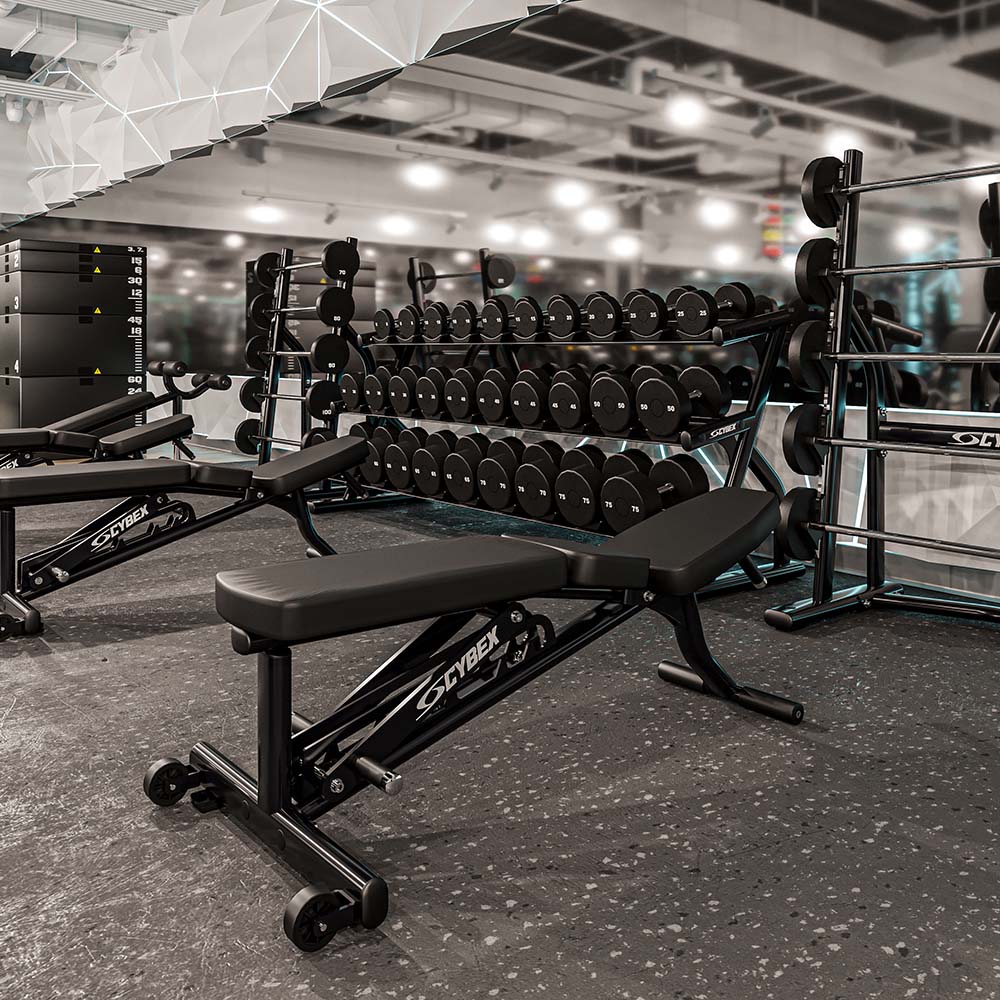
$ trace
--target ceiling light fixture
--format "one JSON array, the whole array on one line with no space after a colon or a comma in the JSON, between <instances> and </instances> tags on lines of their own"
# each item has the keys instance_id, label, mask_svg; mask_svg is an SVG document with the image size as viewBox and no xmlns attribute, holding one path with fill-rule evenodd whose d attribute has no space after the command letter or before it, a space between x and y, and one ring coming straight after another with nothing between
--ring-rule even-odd
<instances>
[{"instance_id":1,"label":"ceiling light fixture","mask_svg":"<svg viewBox=\"0 0 1000 1000\"><path fill-rule=\"evenodd\" d=\"M593 206L582 211L577 218L578 227L587 233L600 234L609 231L617 221L614 215L608 208L601 206Z\"/></svg>"},{"instance_id":2,"label":"ceiling light fixture","mask_svg":"<svg viewBox=\"0 0 1000 1000\"><path fill-rule=\"evenodd\" d=\"M391 236L396 237L403 237L411 235L415 230L416 227L414 221L409 217L401 215L389 215L381 219L379 224L382 231Z\"/></svg>"},{"instance_id":3,"label":"ceiling light fixture","mask_svg":"<svg viewBox=\"0 0 1000 1000\"><path fill-rule=\"evenodd\" d=\"M933 236L927 228L918 224L908 224L897 229L894 235L894 243L898 250L905 253L918 254L927 251L933 242Z\"/></svg>"},{"instance_id":4,"label":"ceiling light fixture","mask_svg":"<svg viewBox=\"0 0 1000 1000\"><path fill-rule=\"evenodd\" d=\"M449 173L437 163L419 160L407 165L403 171L403 177L411 186L419 189L430 190L438 189L446 185L449 179Z\"/></svg>"},{"instance_id":5,"label":"ceiling light fixture","mask_svg":"<svg viewBox=\"0 0 1000 1000\"><path fill-rule=\"evenodd\" d=\"M750 130L750 134L753 138L758 139L762 138L768 133L775 128L778 123L773 111L768 107L762 106L758 108L758 114L757 121Z\"/></svg>"},{"instance_id":6,"label":"ceiling light fixture","mask_svg":"<svg viewBox=\"0 0 1000 1000\"><path fill-rule=\"evenodd\" d=\"M713 255L716 264L721 267L728 268L733 267L739 263L743 258L743 252L740 247L734 244L721 244L715 248Z\"/></svg>"},{"instance_id":7,"label":"ceiling light fixture","mask_svg":"<svg viewBox=\"0 0 1000 1000\"><path fill-rule=\"evenodd\" d=\"M551 197L555 204L561 207L570 209L579 208L591 201L593 197L593 192L589 185L577 180L564 180L555 184L551 190Z\"/></svg>"},{"instance_id":8,"label":"ceiling light fixture","mask_svg":"<svg viewBox=\"0 0 1000 1000\"><path fill-rule=\"evenodd\" d=\"M499 244L509 244L514 242L516 238L516 232L513 226L509 223L497 221L490 224L486 227L486 236L493 242Z\"/></svg>"},{"instance_id":9,"label":"ceiling light fixture","mask_svg":"<svg viewBox=\"0 0 1000 1000\"><path fill-rule=\"evenodd\" d=\"M223 245L228 248L233 249L239 249L246 245L246 239L242 234L236 233L228 233L223 239Z\"/></svg>"},{"instance_id":10,"label":"ceiling light fixture","mask_svg":"<svg viewBox=\"0 0 1000 1000\"><path fill-rule=\"evenodd\" d=\"M716 197L707 197L700 203L698 211L699 217L704 226L713 230L719 230L727 228L733 224L737 214L735 206L732 202Z\"/></svg>"},{"instance_id":11,"label":"ceiling light fixture","mask_svg":"<svg viewBox=\"0 0 1000 1000\"><path fill-rule=\"evenodd\" d=\"M829 155L841 157L847 149L858 149L862 148L864 141L860 133L848 128L835 128L827 131L823 134L822 145L823 151Z\"/></svg>"},{"instance_id":12,"label":"ceiling light fixture","mask_svg":"<svg viewBox=\"0 0 1000 1000\"><path fill-rule=\"evenodd\" d=\"M611 254L616 257L622 259L634 259L640 255L642 248L641 241L635 236L631 234L623 233L617 235L610 240L608 248Z\"/></svg>"},{"instance_id":13,"label":"ceiling light fixture","mask_svg":"<svg viewBox=\"0 0 1000 1000\"><path fill-rule=\"evenodd\" d=\"M527 248L535 250L541 249L548 245L551 239L551 235L549 231L539 226L531 226L522 231L520 238L521 244Z\"/></svg>"},{"instance_id":14,"label":"ceiling light fixture","mask_svg":"<svg viewBox=\"0 0 1000 1000\"><path fill-rule=\"evenodd\" d=\"M701 127L707 120L709 109L707 104L703 97L698 94L690 92L677 92L668 99L665 106L665 116L668 122L678 129L684 131L692 131Z\"/></svg>"}]
</instances>

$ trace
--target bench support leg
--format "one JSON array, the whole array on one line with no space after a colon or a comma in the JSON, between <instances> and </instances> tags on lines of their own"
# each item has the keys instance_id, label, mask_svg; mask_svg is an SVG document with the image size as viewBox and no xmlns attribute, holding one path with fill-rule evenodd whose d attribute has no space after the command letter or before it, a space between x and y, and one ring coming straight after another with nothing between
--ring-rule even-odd
<instances>
[{"instance_id":1,"label":"bench support leg","mask_svg":"<svg viewBox=\"0 0 1000 1000\"><path fill-rule=\"evenodd\" d=\"M692 594L679 598L671 597L658 599L651 607L673 624L678 644L687 666L664 660L658 667L658 674L663 680L694 690L735 702L743 707L795 725L801 722L804 714L803 706L799 703L771 693L739 685L715 659L706 640L696 597Z\"/></svg>"},{"instance_id":2,"label":"bench support leg","mask_svg":"<svg viewBox=\"0 0 1000 1000\"><path fill-rule=\"evenodd\" d=\"M39 634L43 628L40 612L17 594L16 517L14 508L0 508L0 641L15 636Z\"/></svg>"}]
</instances>

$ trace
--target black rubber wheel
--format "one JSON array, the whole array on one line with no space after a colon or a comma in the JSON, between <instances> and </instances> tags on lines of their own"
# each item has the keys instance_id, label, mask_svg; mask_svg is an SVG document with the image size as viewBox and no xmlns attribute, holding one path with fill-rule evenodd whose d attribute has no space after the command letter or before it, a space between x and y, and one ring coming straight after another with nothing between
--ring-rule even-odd
<instances>
[{"instance_id":1,"label":"black rubber wheel","mask_svg":"<svg viewBox=\"0 0 1000 1000\"><path fill-rule=\"evenodd\" d=\"M351 915L353 906L346 894L326 891L310 884L301 890L287 903L283 917L283 929L289 940L302 952L317 952L331 942L338 931L352 922Z\"/></svg>"},{"instance_id":2,"label":"black rubber wheel","mask_svg":"<svg viewBox=\"0 0 1000 1000\"><path fill-rule=\"evenodd\" d=\"M184 763L174 758L164 758L153 763L144 774L143 791L152 803L162 807L172 806L180 802L188 790L188 769Z\"/></svg>"}]
</instances>

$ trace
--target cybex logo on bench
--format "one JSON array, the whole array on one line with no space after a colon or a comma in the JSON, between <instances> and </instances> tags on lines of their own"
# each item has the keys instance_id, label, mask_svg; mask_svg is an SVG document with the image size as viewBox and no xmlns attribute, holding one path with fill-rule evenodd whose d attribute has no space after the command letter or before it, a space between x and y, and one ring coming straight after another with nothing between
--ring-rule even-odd
<instances>
[{"instance_id":1,"label":"cybex logo on bench","mask_svg":"<svg viewBox=\"0 0 1000 1000\"><path fill-rule=\"evenodd\" d=\"M952 435L952 440L956 445L997 449L1000 448L1000 432L957 432Z\"/></svg>"},{"instance_id":2,"label":"cybex logo on bench","mask_svg":"<svg viewBox=\"0 0 1000 1000\"><path fill-rule=\"evenodd\" d=\"M148 505L144 505L127 514L112 524L109 528L95 536L91 541L92 548L99 548L128 530L148 516Z\"/></svg>"},{"instance_id":3,"label":"cybex logo on bench","mask_svg":"<svg viewBox=\"0 0 1000 1000\"><path fill-rule=\"evenodd\" d=\"M431 685L423 694L416 706L419 712L417 719L421 718L436 705L443 696L454 688L464 679L476 671L479 666L501 642L497 636L498 626L494 626L491 630L479 639L476 644L468 649L462 657L450 666L441 676L436 683Z\"/></svg>"},{"instance_id":4,"label":"cybex logo on bench","mask_svg":"<svg viewBox=\"0 0 1000 1000\"><path fill-rule=\"evenodd\" d=\"M0 470L12 469L17 467L17 460L15 457L0 465Z\"/></svg>"}]
</instances>

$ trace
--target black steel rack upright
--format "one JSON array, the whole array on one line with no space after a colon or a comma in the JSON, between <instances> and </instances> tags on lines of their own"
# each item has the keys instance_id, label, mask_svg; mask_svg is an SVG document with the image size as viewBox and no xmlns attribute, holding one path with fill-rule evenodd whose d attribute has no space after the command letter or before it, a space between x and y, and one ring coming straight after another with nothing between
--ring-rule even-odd
<instances>
[{"instance_id":1,"label":"black steel rack upright","mask_svg":"<svg viewBox=\"0 0 1000 1000\"><path fill-rule=\"evenodd\" d=\"M862 182L863 153L848 149L842 161L829 156L810 164L803 181L803 203L812 221L825 228L836 225L836 239L809 241L800 252L795 276L804 299L825 281L832 302L813 297L814 303L829 306L829 338L820 358L831 366L825 397L825 435L816 441L826 449L821 475L822 493L808 512L788 510L794 494L816 491L791 491L781 513L798 540L815 548L814 590L810 598L768 610L764 618L774 627L791 631L848 610L884 606L1000 622L1000 602L923 587L917 589L886 578L885 543L1000 560L1000 549L891 532L886 529L885 459L889 452L1000 460L1000 450L964 447L955 440L955 426L887 421L886 365L901 361L981 366L1000 362L1000 355L984 351L995 341L996 315L991 318L975 353L888 353L864 325L855 306L855 279L868 276L946 270L983 269L987 272L986 296L991 301L990 283L1000 276L996 258L987 257L857 266L857 252L861 198L863 194L997 175L999 164L872 182ZM850 449L864 450L866 478L864 527L839 523L844 451ZM844 536L865 539L866 571L864 583L839 590L835 588L837 538ZM845 434L849 364L862 363L867 384L866 438L848 438ZM962 427L958 430L996 435L1000 427ZM996 210L1000 205L996 187L992 188L988 204Z\"/></svg>"}]
</instances>

